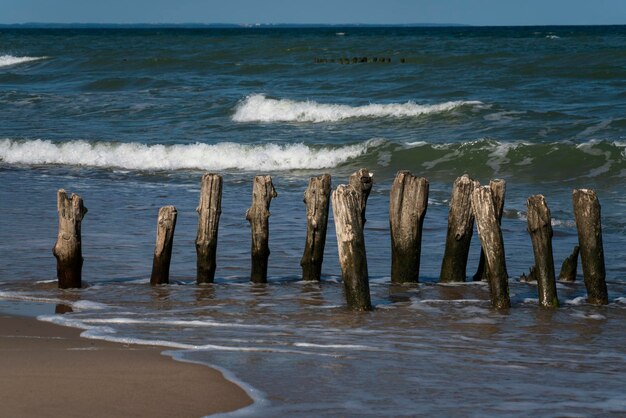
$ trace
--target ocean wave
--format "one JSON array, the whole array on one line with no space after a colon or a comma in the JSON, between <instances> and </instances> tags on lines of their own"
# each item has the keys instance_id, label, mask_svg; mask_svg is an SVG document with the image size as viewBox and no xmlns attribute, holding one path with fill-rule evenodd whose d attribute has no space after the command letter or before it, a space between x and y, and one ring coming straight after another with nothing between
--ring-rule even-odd
<instances>
[{"instance_id":1,"label":"ocean wave","mask_svg":"<svg viewBox=\"0 0 626 418\"><path fill-rule=\"evenodd\" d=\"M374 139L353 145L316 147L300 143L284 145L278 144L239 144L228 142L213 144L205 144L201 143L168 145L156 144L97 142L90 142L82 140L63 142L55 142L48 140L22 140L2 139L0 143L0 161L11 164L38 165L54 164L137 170L175 170L184 169L217 170L237 169L244 170L273 170L316 169L331 168L367 153L369 149L380 145L385 141Z\"/></svg>"},{"instance_id":2,"label":"ocean wave","mask_svg":"<svg viewBox=\"0 0 626 418\"><path fill-rule=\"evenodd\" d=\"M352 118L411 118L429 114L447 112L463 106L478 106L483 104L479 101L452 101L430 105L421 105L410 101L405 103L373 104L358 106L352 106L340 104L324 104L313 101L297 101L286 99L275 99L269 98L262 94L255 94L247 97L238 105L232 119L236 122L336 122Z\"/></svg>"},{"instance_id":3,"label":"ocean wave","mask_svg":"<svg viewBox=\"0 0 626 418\"><path fill-rule=\"evenodd\" d=\"M0 67L5 67L38 60L44 59L47 57L34 57L24 56L18 57L10 55L0 55Z\"/></svg>"}]
</instances>

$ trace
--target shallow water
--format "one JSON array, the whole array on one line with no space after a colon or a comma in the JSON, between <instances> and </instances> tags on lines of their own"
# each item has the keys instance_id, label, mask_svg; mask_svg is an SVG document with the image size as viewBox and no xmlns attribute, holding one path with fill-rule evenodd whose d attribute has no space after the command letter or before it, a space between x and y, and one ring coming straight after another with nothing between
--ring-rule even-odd
<instances>
[{"instance_id":1,"label":"shallow water","mask_svg":"<svg viewBox=\"0 0 626 418\"><path fill-rule=\"evenodd\" d=\"M4 215L0 244L0 301L12 302L45 320L86 328L86 337L159 344L177 350L173 355L225 368L247 385L258 401L249 413L260 416L382 416L449 415L478 416L618 416L626 414L623 323L626 315L625 202L626 153L625 110L621 81L626 64L624 27L588 28L530 28L226 30L0 30L0 209ZM300 282L300 262L306 229L302 197L310 176L328 171L335 187L361 166L373 170L375 183L368 202L365 234L374 312L359 315L345 310L332 214L329 224L322 283ZM503 228L513 307L507 312L492 312L485 284L438 285L451 184L465 171L484 184L497 177L508 181ZM571 206L573 188L594 188L600 197L610 304L604 308L587 305L581 275L575 284L558 284L561 308L551 311L538 308L536 286L517 281L534 262L526 225L526 198L542 192L552 212L556 269L578 241ZM390 285L389 193L395 172L405 168L430 180L429 206L425 220L419 285ZM55 285L55 261L51 253L57 227L55 198L58 187L81 194L89 211L82 223L85 289L61 291ZM218 171L225 176L215 285L195 286L195 240L200 176L204 171ZM248 284L250 231L244 216L251 199L252 176L270 173L279 195L271 205L269 285ZM148 286L158 207L170 204L179 208L169 286ZM315 58L335 59L354 56L390 56L392 63L315 64ZM74 310L62 316L40 311L42 303L60 304ZM480 246L474 236L468 264L468 277L476 270Z\"/></svg>"}]
</instances>

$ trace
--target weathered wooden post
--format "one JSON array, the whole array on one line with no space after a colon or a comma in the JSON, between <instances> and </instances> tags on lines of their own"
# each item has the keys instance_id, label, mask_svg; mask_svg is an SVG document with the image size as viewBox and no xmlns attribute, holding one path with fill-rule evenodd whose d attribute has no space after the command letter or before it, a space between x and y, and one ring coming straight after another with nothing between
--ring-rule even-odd
<instances>
[{"instance_id":1,"label":"weathered wooden post","mask_svg":"<svg viewBox=\"0 0 626 418\"><path fill-rule=\"evenodd\" d=\"M82 264L83 266L81 231L81 222L87 212L87 208L83 204L83 199L79 196L73 193L69 199L64 189L59 189L57 193L57 205L59 224L57 239L53 249L53 254L57 261L57 269L58 287L63 289L70 288L80 288L82 285Z\"/></svg>"},{"instance_id":2,"label":"weathered wooden post","mask_svg":"<svg viewBox=\"0 0 626 418\"><path fill-rule=\"evenodd\" d=\"M173 241L177 216L177 209L173 206L165 206L160 208L158 215L157 230L157 237L153 260L153 264L151 276L151 285L165 284L169 283L169 273Z\"/></svg>"},{"instance_id":3,"label":"weathered wooden post","mask_svg":"<svg viewBox=\"0 0 626 418\"><path fill-rule=\"evenodd\" d=\"M451 196L448 220L448 225L445 250L441 268L440 279L441 282L461 282L465 281L467 260L473 231L474 219L471 204L471 199L472 191L479 186L479 182L472 180L466 173L455 180Z\"/></svg>"},{"instance_id":4,"label":"weathered wooden post","mask_svg":"<svg viewBox=\"0 0 626 418\"><path fill-rule=\"evenodd\" d=\"M489 186L492 192L495 208L496 216L500 226L504 210L504 205L506 188L506 184L505 180L500 179L490 180ZM487 281L487 276L484 269L485 267L485 263L484 252L481 248L479 263L476 274L473 277L473 281Z\"/></svg>"},{"instance_id":5,"label":"weathered wooden post","mask_svg":"<svg viewBox=\"0 0 626 418\"><path fill-rule=\"evenodd\" d=\"M331 187L331 177L328 173L323 175L311 178L307 189L304 195L304 203L306 204L307 224L307 232L304 252L300 262L303 280L312 280L319 281L321 278L321 273L326 237Z\"/></svg>"},{"instance_id":6,"label":"weathered wooden post","mask_svg":"<svg viewBox=\"0 0 626 418\"><path fill-rule=\"evenodd\" d=\"M213 283L216 267L216 253L218 238L219 221L221 213L221 200L223 179L219 174L205 173L202 178L199 204L196 210L199 216L197 235L195 243L197 255L197 283Z\"/></svg>"},{"instance_id":7,"label":"weathered wooden post","mask_svg":"<svg viewBox=\"0 0 626 418\"><path fill-rule=\"evenodd\" d=\"M360 193L349 185L340 185L332 194L332 201L338 248L339 260L342 272L342 277L347 303L350 309L362 311L371 310L371 304L368 277L368 271L364 238Z\"/></svg>"},{"instance_id":8,"label":"weathered wooden post","mask_svg":"<svg viewBox=\"0 0 626 418\"><path fill-rule=\"evenodd\" d=\"M255 283L267 283L267 276L268 260L270 253L268 241L269 241L269 223L270 211L269 211L271 200L278 195L274 188L270 175L261 175L254 178L253 187L252 205L246 212L246 219L250 222L252 233L251 256L251 281Z\"/></svg>"},{"instance_id":9,"label":"weathered wooden post","mask_svg":"<svg viewBox=\"0 0 626 418\"><path fill-rule=\"evenodd\" d=\"M491 191L487 185L482 187L478 187L472 192L471 199L472 208L476 221L478 233L485 256L486 269L488 276L492 307L498 309L510 308L510 302L503 241L500 227L495 214L495 208Z\"/></svg>"},{"instance_id":10,"label":"weathered wooden post","mask_svg":"<svg viewBox=\"0 0 626 418\"><path fill-rule=\"evenodd\" d=\"M390 195L390 210L389 214L392 252L391 271L391 281L395 283L418 282L419 275L423 221L427 211L429 186L427 179L413 176L409 171L399 171L393 183Z\"/></svg>"},{"instance_id":11,"label":"weathered wooden post","mask_svg":"<svg viewBox=\"0 0 626 418\"><path fill-rule=\"evenodd\" d=\"M357 190L358 195L360 210L363 225L366 221L365 215L367 200L371 191L373 183L373 173L369 173L368 169L362 168L356 172L352 174L349 178L349 185L353 187L356 192Z\"/></svg>"},{"instance_id":12,"label":"weathered wooden post","mask_svg":"<svg viewBox=\"0 0 626 418\"><path fill-rule=\"evenodd\" d=\"M600 204L595 192L590 189L575 189L573 192L573 205L578 234L581 260L585 284L587 290L589 303L599 305L608 304L608 296L605 278L606 275L603 246L601 224L601 209Z\"/></svg>"},{"instance_id":13,"label":"weathered wooden post","mask_svg":"<svg viewBox=\"0 0 626 418\"><path fill-rule=\"evenodd\" d=\"M558 280L566 282L575 282L577 273L577 264L579 253L579 247L580 246L576 245L573 250L572 254L563 261Z\"/></svg>"},{"instance_id":14,"label":"weathered wooden post","mask_svg":"<svg viewBox=\"0 0 626 418\"><path fill-rule=\"evenodd\" d=\"M551 224L551 214L543 195L536 195L528 198L527 205L528 210L527 215L528 231L530 235L533 246L535 265L535 275L538 287L539 303L541 307L558 307L559 305L557 294L552 245L553 230Z\"/></svg>"}]
</instances>

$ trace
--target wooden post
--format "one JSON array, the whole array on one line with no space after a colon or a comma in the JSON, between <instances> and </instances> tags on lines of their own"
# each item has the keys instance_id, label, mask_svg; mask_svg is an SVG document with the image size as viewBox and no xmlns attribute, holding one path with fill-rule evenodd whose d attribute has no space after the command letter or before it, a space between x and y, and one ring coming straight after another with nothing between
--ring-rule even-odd
<instances>
[{"instance_id":1,"label":"wooden post","mask_svg":"<svg viewBox=\"0 0 626 418\"><path fill-rule=\"evenodd\" d=\"M473 232L474 218L471 205L471 195L473 190L479 186L479 182L472 180L466 173L455 180L451 196L449 213L448 218L448 226L445 251L442 263L440 278L440 282L464 282L466 275L466 267L471 240Z\"/></svg>"},{"instance_id":2,"label":"wooden post","mask_svg":"<svg viewBox=\"0 0 626 418\"><path fill-rule=\"evenodd\" d=\"M328 173L323 175L311 178L307 189L304 194L304 203L306 204L307 224L307 233L303 256L300 262L303 280L310 281L308 280L320 281L326 237L331 187L331 177Z\"/></svg>"},{"instance_id":3,"label":"wooden post","mask_svg":"<svg viewBox=\"0 0 626 418\"><path fill-rule=\"evenodd\" d=\"M391 269L391 281L395 283L418 282L421 251L422 227L428 204L429 182L424 178L419 178L411 175L409 171L399 171L393 183L390 195L390 210L389 214L392 252Z\"/></svg>"},{"instance_id":4,"label":"wooden post","mask_svg":"<svg viewBox=\"0 0 626 418\"><path fill-rule=\"evenodd\" d=\"M510 308L510 301L508 287L503 240L500 227L495 214L495 208L491 191L488 186L476 188L472 193L471 200L473 211L476 221L478 233L482 247L485 253L485 261L491 298L492 307L498 309Z\"/></svg>"},{"instance_id":5,"label":"wooden post","mask_svg":"<svg viewBox=\"0 0 626 418\"><path fill-rule=\"evenodd\" d=\"M257 283L267 283L267 277L268 259L270 254L269 245L269 221L270 213L269 209L272 198L277 197L277 193L274 188L270 175L261 175L254 178L253 187L252 205L246 212L246 219L250 222L252 231L251 260L251 281Z\"/></svg>"},{"instance_id":6,"label":"wooden post","mask_svg":"<svg viewBox=\"0 0 626 418\"><path fill-rule=\"evenodd\" d=\"M333 211L338 247L339 260L342 272L342 276L348 307L354 310L363 311L372 309L370 298L367 263L363 229L360 192L348 185L340 185L332 194Z\"/></svg>"},{"instance_id":7,"label":"wooden post","mask_svg":"<svg viewBox=\"0 0 626 418\"><path fill-rule=\"evenodd\" d=\"M205 173L202 178L199 204L196 210L199 216L197 235L195 243L197 255L197 283L213 283L216 267L216 253L218 238L219 221L221 213L221 201L223 178L217 174Z\"/></svg>"},{"instance_id":8,"label":"wooden post","mask_svg":"<svg viewBox=\"0 0 626 418\"><path fill-rule=\"evenodd\" d=\"M579 247L580 246L576 245L571 255L569 256L563 261L560 273L558 279L559 281L570 282L575 282L577 273L577 264L579 253Z\"/></svg>"},{"instance_id":9,"label":"wooden post","mask_svg":"<svg viewBox=\"0 0 626 418\"><path fill-rule=\"evenodd\" d=\"M502 216L503 216L506 186L505 180L500 179L490 180L489 186L492 192L495 208L495 212L499 225L501 225ZM481 248L479 263L476 274L473 277L473 281L487 281L487 275L484 270L485 266L484 252Z\"/></svg>"},{"instance_id":10,"label":"wooden post","mask_svg":"<svg viewBox=\"0 0 626 418\"><path fill-rule=\"evenodd\" d=\"M177 216L177 209L173 206L165 206L160 208L158 216L157 229L157 237L153 260L153 264L151 276L151 285L165 284L169 283L169 273L172 249L174 235Z\"/></svg>"},{"instance_id":11,"label":"wooden post","mask_svg":"<svg viewBox=\"0 0 626 418\"><path fill-rule=\"evenodd\" d=\"M559 305L557 294L553 256L552 243L553 232L551 224L551 214L543 195L536 195L528 198L527 205L528 210L527 215L528 231L530 235L533 246L535 265L535 276L537 281L540 307L558 307Z\"/></svg>"},{"instance_id":12,"label":"wooden post","mask_svg":"<svg viewBox=\"0 0 626 418\"><path fill-rule=\"evenodd\" d=\"M573 191L573 205L578 234L581 260L585 284L587 290L589 303L599 305L608 304L608 296L605 278L606 275L603 246L601 224L601 209L600 204L595 192L589 189L577 189Z\"/></svg>"},{"instance_id":13,"label":"wooden post","mask_svg":"<svg viewBox=\"0 0 626 418\"><path fill-rule=\"evenodd\" d=\"M57 269L58 287L63 289L70 288L80 288L82 285L82 264L83 266L81 231L81 223L88 209L84 207L82 198L74 193L69 199L64 189L59 189L57 193L57 205L59 224L57 239L53 249L53 254L57 261Z\"/></svg>"},{"instance_id":14,"label":"wooden post","mask_svg":"<svg viewBox=\"0 0 626 418\"><path fill-rule=\"evenodd\" d=\"M373 173L369 173L367 169L363 168L360 169L349 177L349 185L353 187L358 194L360 210L362 221L363 226L366 221L365 215L367 200L371 191L373 183Z\"/></svg>"}]
</instances>

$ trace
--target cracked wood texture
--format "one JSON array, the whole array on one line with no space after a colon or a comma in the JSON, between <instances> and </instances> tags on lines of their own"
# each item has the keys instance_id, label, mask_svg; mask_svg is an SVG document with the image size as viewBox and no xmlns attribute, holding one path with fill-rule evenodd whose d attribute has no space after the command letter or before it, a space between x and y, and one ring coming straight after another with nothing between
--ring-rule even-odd
<instances>
[{"instance_id":1,"label":"cracked wood texture","mask_svg":"<svg viewBox=\"0 0 626 418\"><path fill-rule=\"evenodd\" d=\"M466 277L466 269L471 240L473 232L474 218L471 203L471 197L473 190L479 186L479 182L472 180L466 173L455 180L451 196L448 220L448 225L445 250L441 268L440 279L441 282L464 282Z\"/></svg>"},{"instance_id":2,"label":"cracked wood texture","mask_svg":"<svg viewBox=\"0 0 626 418\"><path fill-rule=\"evenodd\" d=\"M157 228L157 236L153 260L153 263L150 284L155 285L169 283L169 273L172 249L177 216L177 209L173 206L165 206L160 208L158 215Z\"/></svg>"},{"instance_id":3,"label":"cracked wood texture","mask_svg":"<svg viewBox=\"0 0 626 418\"><path fill-rule=\"evenodd\" d=\"M485 256L485 261L492 307L496 309L504 309L510 307L510 301L506 271L505 255L502 234L495 212L495 207L491 190L488 185L483 187L477 187L472 193L471 198L471 202L476 222L478 233Z\"/></svg>"},{"instance_id":4,"label":"cracked wood texture","mask_svg":"<svg viewBox=\"0 0 626 418\"><path fill-rule=\"evenodd\" d=\"M202 176L199 204L196 210L199 217L197 234L195 242L197 257L197 283L213 283L216 269L216 253L218 238L219 221L221 213L221 201L223 180L221 175L211 173L207 173Z\"/></svg>"},{"instance_id":5,"label":"cracked wood texture","mask_svg":"<svg viewBox=\"0 0 626 418\"><path fill-rule=\"evenodd\" d=\"M427 211L428 201L429 183L425 178L415 177L408 171L399 171L393 183L390 195L390 205L389 216L391 236L392 255L391 266L391 281L395 283L418 282L420 264L422 233L423 222Z\"/></svg>"},{"instance_id":6,"label":"cracked wood texture","mask_svg":"<svg viewBox=\"0 0 626 418\"><path fill-rule=\"evenodd\" d=\"M367 200L371 191L373 183L373 173L369 173L368 169L362 168L350 176L348 181L349 185L353 187L358 193L359 204L360 210L360 214L362 221L363 226L366 221L365 215L366 209Z\"/></svg>"},{"instance_id":7,"label":"cracked wood texture","mask_svg":"<svg viewBox=\"0 0 626 418\"><path fill-rule=\"evenodd\" d=\"M360 195L360 191L349 185L340 185L332 194L332 203L338 248L339 262L341 267L343 284L348 307L353 310L363 311L372 310L370 297L367 262L363 230L363 222Z\"/></svg>"},{"instance_id":8,"label":"cracked wood texture","mask_svg":"<svg viewBox=\"0 0 626 418\"><path fill-rule=\"evenodd\" d=\"M603 246L601 223L601 207L596 194L592 189L575 189L573 192L573 207L577 227L581 261L585 285L587 289L589 303L599 305L608 304L608 294L605 279L606 273Z\"/></svg>"},{"instance_id":9,"label":"cracked wood texture","mask_svg":"<svg viewBox=\"0 0 626 418\"><path fill-rule=\"evenodd\" d=\"M252 204L246 213L246 219L250 222L252 235L251 254L251 281L255 283L267 283L267 277L268 259L270 254L269 245L269 223L270 211L269 211L271 200L278 195L274 188L271 177L268 175L255 176L253 183L253 189Z\"/></svg>"},{"instance_id":10,"label":"cracked wood texture","mask_svg":"<svg viewBox=\"0 0 626 418\"><path fill-rule=\"evenodd\" d=\"M495 207L495 211L498 222L501 226L501 222L503 214L504 205L506 189L506 184L505 180L500 179L490 180L489 186L492 192ZM477 271L473 277L473 281L487 281L487 275L485 271L485 263L484 252L481 247L480 257Z\"/></svg>"},{"instance_id":11,"label":"cracked wood texture","mask_svg":"<svg viewBox=\"0 0 626 418\"><path fill-rule=\"evenodd\" d=\"M304 203L306 204L307 232L303 256L300 262L303 280L310 281L320 281L327 230L329 208L331 187L331 177L328 173L323 175L310 178L308 187L304 194Z\"/></svg>"},{"instance_id":12,"label":"cracked wood texture","mask_svg":"<svg viewBox=\"0 0 626 418\"><path fill-rule=\"evenodd\" d=\"M82 285L82 267L83 263L81 233L81 226L82 220L87 212L87 208L83 204L83 199L79 196L73 193L69 199L64 189L60 189L57 193L57 205L59 224L57 239L53 249L53 254L57 261L57 269L58 287L63 289L70 288L80 288Z\"/></svg>"},{"instance_id":13,"label":"cracked wood texture","mask_svg":"<svg viewBox=\"0 0 626 418\"><path fill-rule=\"evenodd\" d=\"M553 232L551 224L551 214L543 195L536 195L528 198L527 203L527 224L533 247L535 265L535 277L537 281L539 302L540 306L545 307L558 307L559 305L557 294L552 243Z\"/></svg>"}]
</instances>

